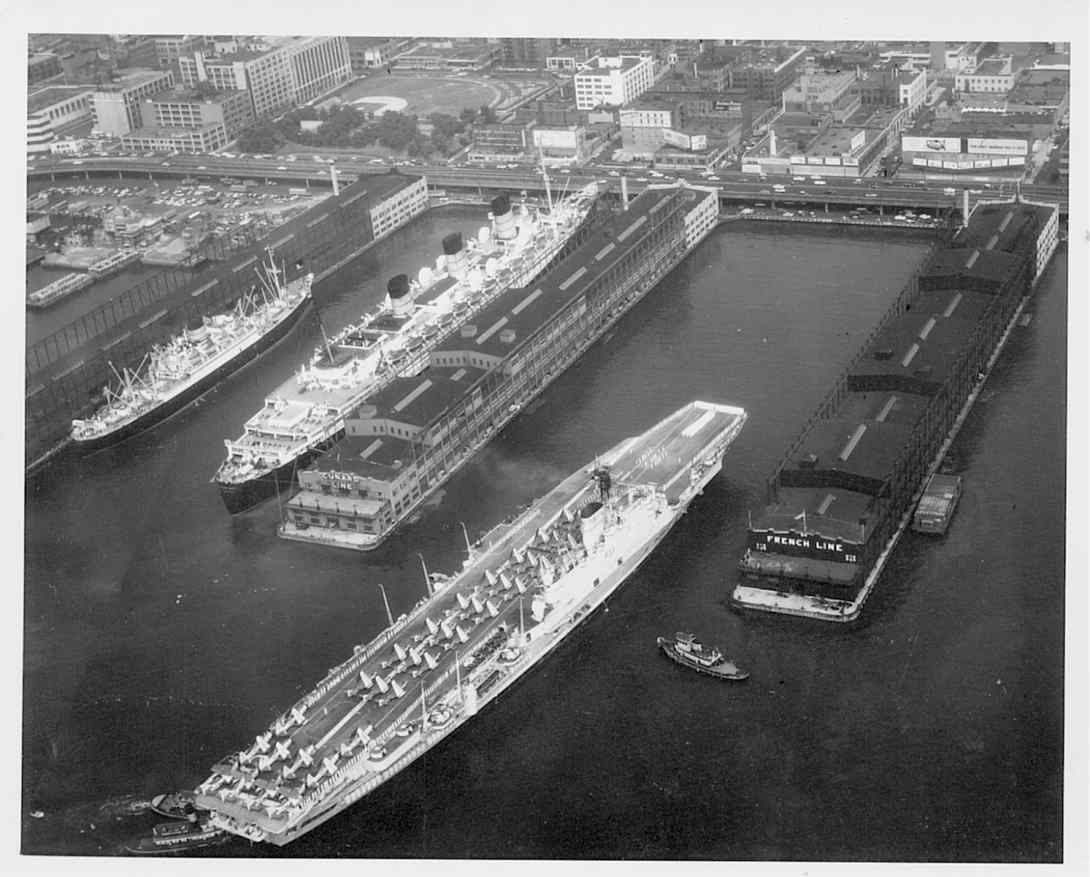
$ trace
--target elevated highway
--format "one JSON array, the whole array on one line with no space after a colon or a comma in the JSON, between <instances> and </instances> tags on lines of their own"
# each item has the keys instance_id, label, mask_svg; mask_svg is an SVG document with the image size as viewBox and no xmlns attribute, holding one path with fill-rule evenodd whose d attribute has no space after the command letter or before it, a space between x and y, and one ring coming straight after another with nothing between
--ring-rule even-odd
<instances>
[{"instance_id":1,"label":"elevated highway","mask_svg":"<svg viewBox=\"0 0 1090 877\"><path fill-rule=\"evenodd\" d=\"M972 200L1010 196L1014 191L1013 183L995 184L973 179L924 183L868 178L850 181L829 177L820 185L810 179L800 183L783 176L762 181L750 174L722 171L711 181L695 173L667 174L657 178L647 171L637 170L626 174L629 194L634 196L650 184L680 178L694 184L718 186L723 206L762 202L819 204L936 210L960 204L961 190L968 189ZM224 178L267 180L285 184L329 186L332 158L299 157L294 161L282 156L269 159L212 155L114 156L73 159L51 157L36 160L27 170L28 181L145 177L153 180L189 177L216 180ZM541 176L530 168L507 168L414 164L396 168L399 172L416 175L425 174L433 187L457 190L478 190L481 195L512 190L545 191ZM597 180L619 192L621 175L619 170L591 166L574 172L553 171L550 175L555 191ZM338 156L334 162L340 181L346 184L364 175L388 173L390 166L362 158ZM1068 213L1067 187L1028 185L1021 188L1027 199L1059 204L1062 216ZM784 192L775 192L773 185L783 186Z\"/></svg>"}]
</instances>

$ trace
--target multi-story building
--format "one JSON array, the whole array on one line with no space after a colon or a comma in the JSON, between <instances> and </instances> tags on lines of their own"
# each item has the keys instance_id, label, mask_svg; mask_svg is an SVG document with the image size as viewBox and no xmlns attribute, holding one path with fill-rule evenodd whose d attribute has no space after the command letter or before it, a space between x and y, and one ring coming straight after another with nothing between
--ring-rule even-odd
<instances>
[{"instance_id":1,"label":"multi-story building","mask_svg":"<svg viewBox=\"0 0 1090 877\"><path fill-rule=\"evenodd\" d=\"M220 92L213 95L202 95L193 90L182 87L143 100L142 119L147 127L174 128L200 128L218 123L222 125L228 138L232 138L254 122L252 103L248 94L244 91L235 90Z\"/></svg>"},{"instance_id":2,"label":"multi-story building","mask_svg":"<svg viewBox=\"0 0 1090 877\"><path fill-rule=\"evenodd\" d=\"M921 107L927 92L927 74L923 69L915 72L903 72L898 74L896 81L898 96L897 105L908 109L910 115L914 115Z\"/></svg>"},{"instance_id":3,"label":"multi-story building","mask_svg":"<svg viewBox=\"0 0 1090 877\"><path fill-rule=\"evenodd\" d=\"M28 55L27 72L27 84L34 84L61 74L62 68L60 59L55 53L37 53Z\"/></svg>"},{"instance_id":4,"label":"multi-story building","mask_svg":"<svg viewBox=\"0 0 1090 877\"><path fill-rule=\"evenodd\" d=\"M467 157L472 161L485 161L517 157L529 150L533 144L532 130L535 122L510 122L479 126L474 129L474 142Z\"/></svg>"},{"instance_id":5,"label":"multi-story building","mask_svg":"<svg viewBox=\"0 0 1090 877\"><path fill-rule=\"evenodd\" d=\"M27 116L26 129L27 154L34 154L47 153L51 151L51 145L55 139L55 134L48 117L38 114L31 114Z\"/></svg>"},{"instance_id":6,"label":"multi-story building","mask_svg":"<svg viewBox=\"0 0 1090 877\"><path fill-rule=\"evenodd\" d=\"M207 153L223 148L231 140L222 123L216 122L196 127L142 127L121 136L122 148L131 151L138 151L194 153Z\"/></svg>"},{"instance_id":7,"label":"multi-story building","mask_svg":"<svg viewBox=\"0 0 1090 877\"><path fill-rule=\"evenodd\" d=\"M390 193L383 199L377 200L370 210L371 221L374 240L379 239L405 224L417 215L425 211L428 206L428 190L426 177L421 176Z\"/></svg>"},{"instance_id":8,"label":"multi-story building","mask_svg":"<svg viewBox=\"0 0 1090 877\"><path fill-rule=\"evenodd\" d=\"M206 42L204 36L183 34L181 35L156 35L152 37L157 61L160 68L168 68L175 64L183 57L204 49Z\"/></svg>"},{"instance_id":9,"label":"multi-story building","mask_svg":"<svg viewBox=\"0 0 1090 877\"><path fill-rule=\"evenodd\" d=\"M549 57L556 56L560 41L555 38L525 38L504 38L500 40L503 52L502 61L506 66L544 68Z\"/></svg>"},{"instance_id":10,"label":"multi-story building","mask_svg":"<svg viewBox=\"0 0 1090 877\"><path fill-rule=\"evenodd\" d=\"M206 57L202 51L178 60L183 84L193 88L198 82L209 82L218 90L241 90L249 93L255 117L259 118L311 100L349 79L352 73L347 37L290 37L282 40L273 48L266 50L245 49L215 57Z\"/></svg>"},{"instance_id":11,"label":"multi-story building","mask_svg":"<svg viewBox=\"0 0 1090 877\"><path fill-rule=\"evenodd\" d=\"M747 47L731 64L729 88L744 90L751 98L778 105L781 101L784 90L795 80L798 70L806 57L807 47L794 48L789 46L769 47Z\"/></svg>"},{"instance_id":12,"label":"multi-story building","mask_svg":"<svg viewBox=\"0 0 1090 877\"><path fill-rule=\"evenodd\" d=\"M861 100L854 70L837 73L803 73L794 84L784 91L782 99L785 112L805 113L815 116L828 116L841 123L861 108Z\"/></svg>"},{"instance_id":13,"label":"multi-story building","mask_svg":"<svg viewBox=\"0 0 1090 877\"><path fill-rule=\"evenodd\" d=\"M92 117L92 91L86 87L70 86L51 86L32 93L28 98L27 131L28 141L28 151L35 152L47 151L56 134L62 132L67 128L83 123Z\"/></svg>"},{"instance_id":14,"label":"multi-story building","mask_svg":"<svg viewBox=\"0 0 1090 877\"><path fill-rule=\"evenodd\" d=\"M955 89L960 92L976 92L1005 93L1010 90L1014 82L1014 73L1012 69L1012 58L1010 56L1003 58L988 58L982 61L974 68L963 73L957 74L955 78Z\"/></svg>"},{"instance_id":15,"label":"multi-story building","mask_svg":"<svg viewBox=\"0 0 1090 877\"><path fill-rule=\"evenodd\" d=\"M141 101L145 98L159 93L174 86L174 77L171 71L135 70L127 73L109 86L94 92L92 102L94 129L101 133L120 136L142 126Z\"/></svg>"},{"instance_id":16,"label":"multi-story building","mask_svg":"<svg viewBox=\"0 0 1090 877\"><path fill-rule=\"evenodd\" d=\"M602 105L621 106L632 101L654 84L654 61L649 57L626 55L613 57L598 58L596 64L576 72L574 81L577 109L590 110Z\"/></svg>"},{"instance_id":17,"label":"multi-story building","mask_svg":"<svg viewBox=\"0 0 1090 877\"><path fill-rule=\"evenodd\" d=\"M502 57L502 49L500 45L478 40L428 40L418 42L408 50L397 55L392 62L393 68L399 70L433 70L478 71L488 69Z\"/></svg>"},{"instance_id":18,"label":"multi-story building","mask_svg":"<svg viewBox=\"0 0 1090 877\"><path fill-rule=\"evenodd\" d=\"M360 74L367 70L385 66L391 59L397 48L404 40L396 37L355 37L351 36L347 39L351 69L353 73Z\"/></svg>"}]
</instances>

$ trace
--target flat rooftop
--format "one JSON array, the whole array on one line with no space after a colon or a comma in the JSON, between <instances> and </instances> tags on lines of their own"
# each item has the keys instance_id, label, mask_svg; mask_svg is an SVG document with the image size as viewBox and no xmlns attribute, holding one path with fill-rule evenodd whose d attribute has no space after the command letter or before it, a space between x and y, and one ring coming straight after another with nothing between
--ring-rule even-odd
<instances>
[{"instance_id":1,"label":"flat rooftop","mask_svg":"<svg viewBox=\"0 0 1090 877\"><path fill-rule=\"evenodd\" d=\"M903 392L929 396L938 391L977 325L975 320L951 316L911 314L895 320L878 333L865 354L851 370L848 386L897 387Z\"/></svg>"},{"instance_id":2,"label":"flat rooftop","mask_svg":"<svg viewBox=\"0 0 1090 877\"><path fill-rule=\"evenodd\" d=\"M853 137L859 134L862 129L829 127L816 137L808 146L805 151L805 155L816 156L835 156L846 155L851 152L851 141Z\"/></svg>"},{"instance_id":3,"label":"flat rooftop","mask_svg":"<svg viewBox=\"0 0 1090 877\"><path fill-rule=\"evenodd\" d=\"M877 496L903 452L913 428L927 406L927 398L904 392L881 391L851 393L834 417L816 421L804 438L801 446L780 476L782 485L797 487L839 487Z\"/></svg>"},{"instance_id":4,"label":"flat rooftop","mask_svg":"<svg viewBox=\"0 0 1090 877\"><path fill-rule=\"evenodd\" d=\"M984 76L991 76L1009 74L1008 63L1008 59L990 58L982 61L971 75Z\"/></svg>"},{"instance_id":5,"label":"flat rooftop","mask_svg":"<svg viewBox=\"0 0 1090 877\"><path fill-rule=\"evenodd\" d=\"M422 430L457 401L465 396L468 391L487 370L476 366L433 366L421 375L410 378L398 379L382 390L370 397L360 411L361 416L366 415L368 420L387 419L418 428Z\"/></svg>"},{"instance_id":6,"label":"flat rooftop","mask_svg":"<svg viewBox=\"0 0 1090 877\"><path fill-rule=\"evenodd\" d=\"M136 87L163 77L170 71L164 70L138 69L129 69L124 72L118 80L110 82L97 86L93 90L100 92L106 92L119 91Z\"/></svg>"},{"instance_id":7,"label":"flat rooftop","mask_svg":"<svg viewBox=\"0 0 1090 877\"><path fill-rule=\"evenodd\" d=\"M972 213L969 226L958 231L952 242L954 248L972 247L995 252L1012 252L1018 247L1020 239L1026 235L1033 235L1035 227L1047 221L1050 215L1050 209L1029 204L1000 203L992 204L984 203L976 206Z\"/></svg>"},{"instance_id":8,"label":"flat rooftop","mask_svg":"<svg viewBox=\"0 0 1090 877\"><path fill-rule=\"evenodd\" d=\"M751 531L804 532L835 540L842 540L857 544L865 544L869 539L876 521L882 516L874 513L879 501L867 494L835 487L823 489L780 487L778 491L778 502L753 515Z\"/></svg>"},{"instance_id":9,"label":"flat rooftop","mask_svg":"<svg viewBox=\"0 0 1090 877\"><path fill-rule=\"evenodd\" d=\"M95 89L93 86L52 86L34 92L28 96L28 113L34 113L39 112L49 107L79 95L93 93Z\"/></svg>"}]
</instances>

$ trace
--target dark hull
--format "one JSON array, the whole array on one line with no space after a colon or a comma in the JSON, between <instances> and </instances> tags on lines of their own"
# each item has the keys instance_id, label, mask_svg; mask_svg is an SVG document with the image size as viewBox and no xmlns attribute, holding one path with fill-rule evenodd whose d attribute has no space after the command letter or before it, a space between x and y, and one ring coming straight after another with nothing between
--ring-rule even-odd
<instances>
[{"instance_id":1,"label":"dark hull","mask_svg":"<svg viewBox=\"0 0 1090 877\"><path fill-rule=\"evenodd\" d=\"M255 343L191 386L118 430L87 440L73 440L76 447L90 454L117 445L156 425L177 413L194 401L218 383L266 351L286 336L297 323L311 300L309 295L279 324Z\"/></svg>"},{"instance_id":2,"label":"dark hull","mask_svg":"<svg viewBox=\"0 0 1090 877\"><path fill-rule=\"evenodd\" d=\"M125 845L125 850L133 854L154 855L170 855L177 854L192 850L215 846L226 842L231 837L222 831L212 834L196 834L175 839L172 843L147 837L140 838Z\"/></svg>"},{"instance_id":3,"label":"dark hull","mask_svg":"<svg viewBox=\"0 0 1090 877\"><path fill-rule=\"evenodd\" d=\"M258 477L241 483L225 483L217 481L224 504L231 515L242 513L278 495L286 502L295 488L295 475L298 470L305 468L315 459L324 453L344 436L343 428L330 438L276 469L265 473Z\"/></svg>"},{"instance_id":4,"label":"dark hull","mask_svg":"<svg viewBox=\"0 0 1090 877\"><path fill-rule=\"evenodd\" d=\"M748 678L749 673L740 669L735 672L729 672L711 667L706 667L686 659L682 656L669 640L659 638L658 644L662 651L676 663L686 668L705 675L720 679L739 681Z\"/></svg>"}]
</instances>

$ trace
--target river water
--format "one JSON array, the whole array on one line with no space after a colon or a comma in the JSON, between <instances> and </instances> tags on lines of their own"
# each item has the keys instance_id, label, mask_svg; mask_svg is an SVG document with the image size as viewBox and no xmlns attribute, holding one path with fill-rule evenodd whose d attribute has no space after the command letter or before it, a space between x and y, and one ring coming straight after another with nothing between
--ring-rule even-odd
<instances>
[{"instance_id":1,"label":"river water","mask_svg":"<svg viewBox=\"0 0 1090 877\"><path fill-rule=\"evenodd\" d=\"M315 320L183 414L121 447L86 459L64 458L27 486L23 748L24 813L40 807L46 818L23 820L24 853L103 853L148 823L83 824L80 807L120 795L194 786L214 761L241 747L385 622L378 582L385 585L395 614L410 608L424 590L418 551L433 571L457 568L463 548L460 521L477 535L599 452L696 397L743 405L751 416L719 475L657 550L600 612L498 702L378 791L284 850L234 841L213 851L224 856L1059 861L1062 793L1066 253L1058 255L1033 301L1031 325L1018 328L956 445L965 462L965 496L945 539L905 538L856 626L845 628L778 616L739 615L726 604L750 509L760 507L765 476L927 251L922 238L736 225L717 231L448 484L443 502L371 554L279 541L276 502L232 520L210 483L223 443L319 338ZM326 327L333 330L381 296L387 277L433 256L444 233L480 223L481 211L454 208L430 215L371 250L317 296ZM752 671L748 683L732 686L684 672L656 653L655 636L690 629Z\"/></svg>"}]
</instances>

